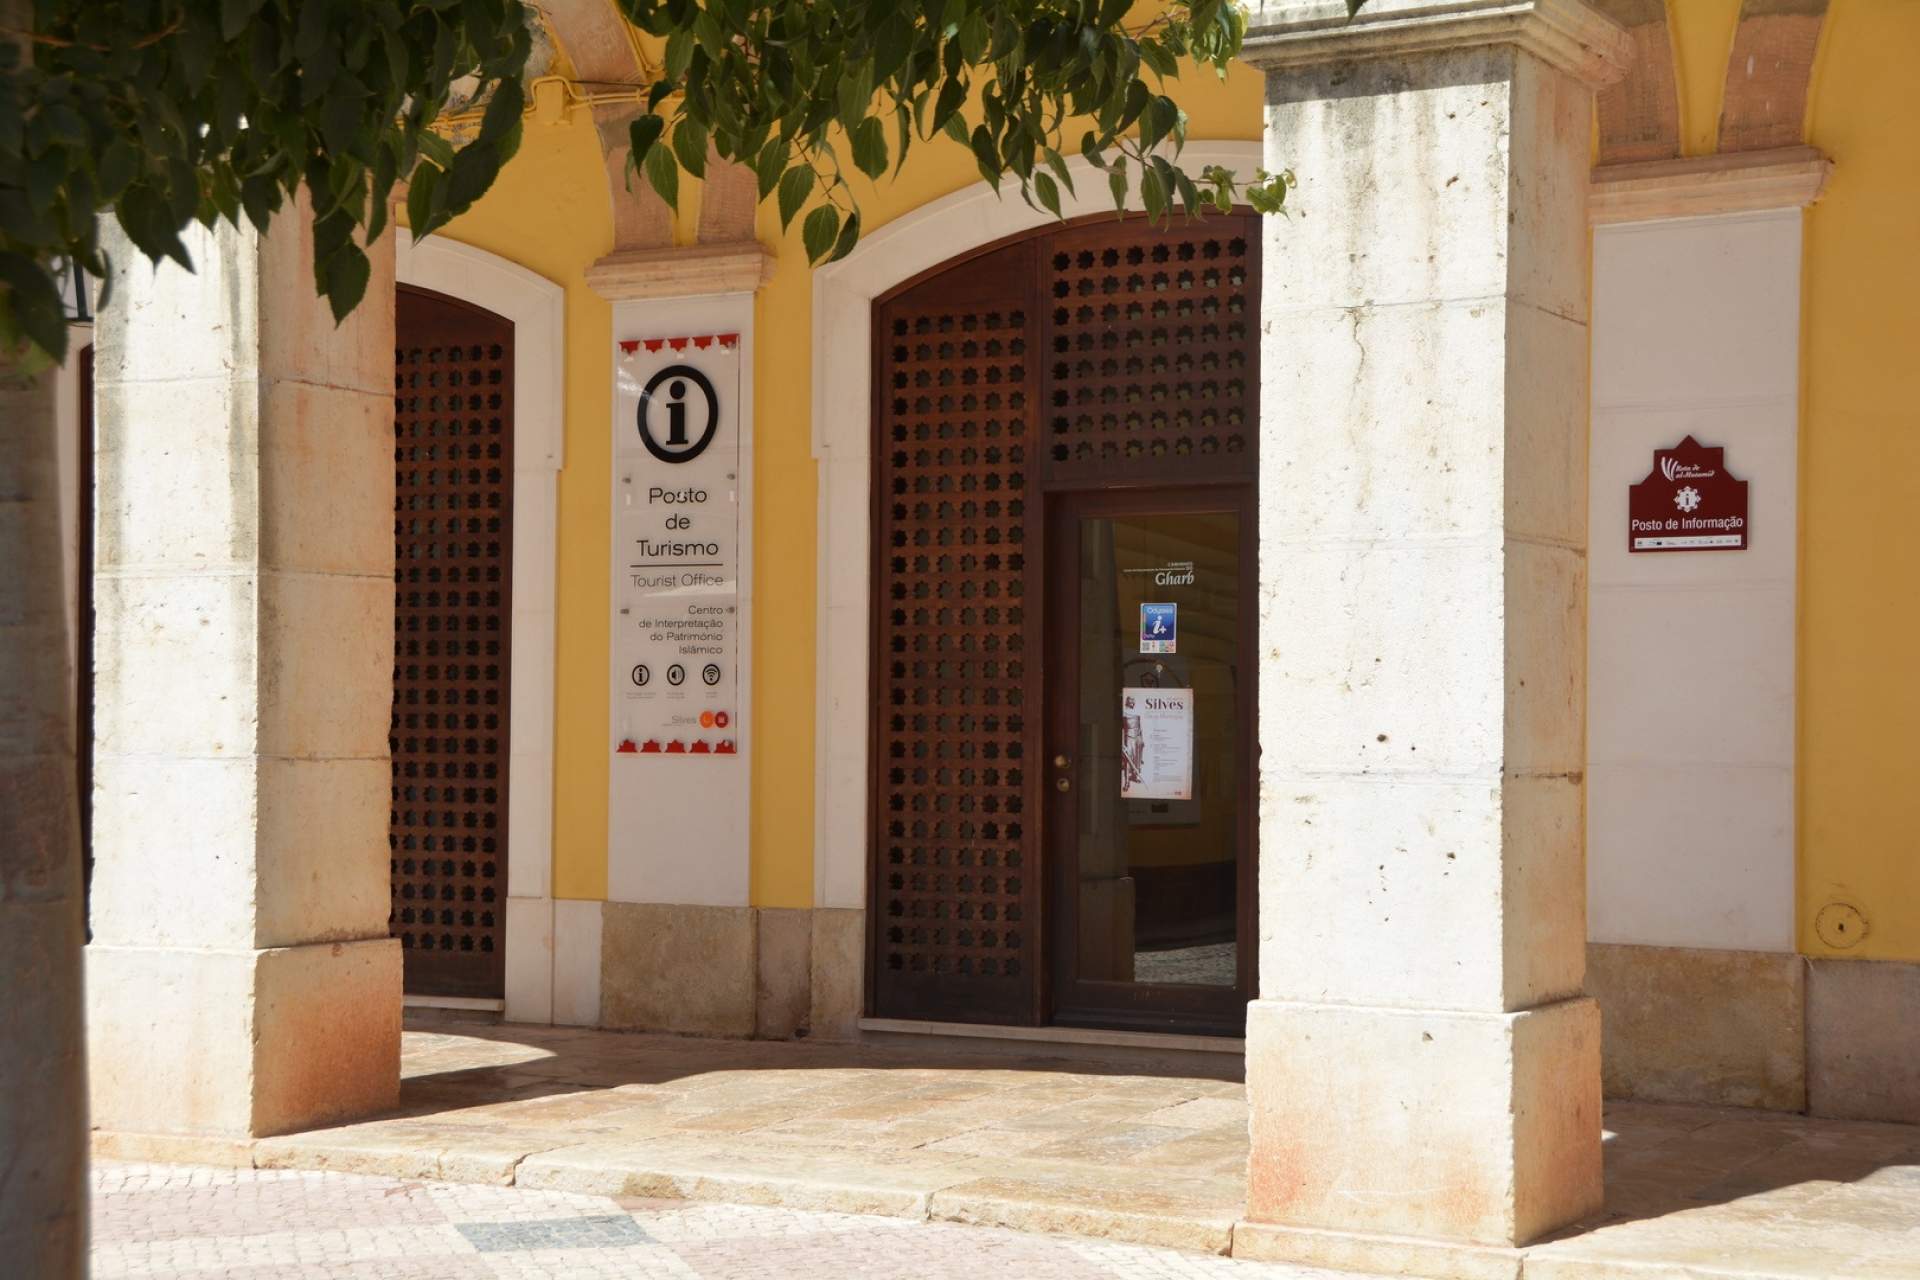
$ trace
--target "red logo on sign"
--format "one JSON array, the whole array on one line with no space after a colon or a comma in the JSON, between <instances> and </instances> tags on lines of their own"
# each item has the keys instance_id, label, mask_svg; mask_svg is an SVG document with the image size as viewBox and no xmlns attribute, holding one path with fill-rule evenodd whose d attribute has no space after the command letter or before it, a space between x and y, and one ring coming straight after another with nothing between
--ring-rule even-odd
<instances>
[{"instance_id":1,"label":"red logo on sign","mask_svg":"<svg viewBox=\"0 0 1920 1280\"><path fill-rule=\"evenodd\" d=\"M1724 447L1706 447L1687 435L1676 447L1655 452L1653 467L1642 481L1629 487L1629 552L1740 550L1748 548L1748 483L1733 477L1725 468Z\"/></svg>"}]
</instances>

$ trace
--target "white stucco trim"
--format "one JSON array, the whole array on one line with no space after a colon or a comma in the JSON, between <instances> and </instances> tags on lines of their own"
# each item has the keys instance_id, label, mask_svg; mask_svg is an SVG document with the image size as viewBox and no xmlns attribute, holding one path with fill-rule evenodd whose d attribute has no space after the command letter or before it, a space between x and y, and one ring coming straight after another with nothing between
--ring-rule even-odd
<instances>
[{"instance_id":1,"label":"white stucco trim","mask_svg":"<svg viewBox=\"0 0 1920 1280\"><path fill-rule=\"evenodd\" d=\"M871 310L874 299L907 279L967 251L1052 221L1008 191L998 193L982 181L891 222L863 240L849 257L815 272L813 283L812 448L818 466L818 563L816 635L815 907L862 908L866 902L868 786L870 572ZM1215 163L1246 176L1262 164L1262 143L1251 141L1190 141L1180 159L1191 170ZM1078 195L1064 200L1067 218L1112 211L1106 177L1076 156L1068 163Z\"/></svg>"},{"instance_id":2,"label":"white stucco trim","mask_svg":"<svg viewBox=\"0 0 1920 1280\"><path fill-rule=\"evenodd\" d=\"M505 1016L508 1021L550 1023L556 1002L552 886L553 762L555 699L555 599L557 551L557 476L564 457L565 292L559 285L494 254L438 236L418 241L396 230L396 281L468 301L513 321L515 327L514 406L514 512L507 857Z\"/></svg>"}]
</instances>

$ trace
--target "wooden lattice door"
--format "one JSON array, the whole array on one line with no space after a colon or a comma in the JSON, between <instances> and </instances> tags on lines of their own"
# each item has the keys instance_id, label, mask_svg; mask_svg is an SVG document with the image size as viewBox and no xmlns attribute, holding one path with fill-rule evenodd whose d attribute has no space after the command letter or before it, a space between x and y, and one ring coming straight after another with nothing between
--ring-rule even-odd
<instances>
[{"instance_id":1,"label":"wooden lattice door","mask_svg":"<svg viewBox=\"0 0 1920 1280\"><path fill-rule=\"evenodd\" d=\"M1258 221L1239 213L1157 230L1142 219L1095 218L1000 244L945 265L877 300L874 311L873 637L869 1008L879 1016L1012 1023L1043 1023L1051 1016L1043 810L1052 771L1047 756L1043 636L1048 495L1143 486L1250 486L1254 478L1257 403Z\"/></svg>"},{"instance_id":2,"label":"wooden lattice door","mask_svg":"<svg viewBox=\"0 0 1920 1280\"><path fill-rule=\"evenodd\" d=\"M406 991L417 994L493 998L503 995L507 859L513 459L513 324L502 317L437 293L401 286L397 299L395 398L395 612L391 765L391 931L403 944Z\"/></svg>"}]
</instances>

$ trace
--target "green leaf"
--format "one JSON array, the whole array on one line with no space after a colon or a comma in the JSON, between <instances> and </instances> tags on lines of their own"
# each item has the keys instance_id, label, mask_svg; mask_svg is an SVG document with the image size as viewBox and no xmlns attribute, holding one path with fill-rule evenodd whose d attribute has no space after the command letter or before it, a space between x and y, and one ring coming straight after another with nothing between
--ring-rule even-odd
<instances>
[{"instance_id":1,"label":"green leaf","mask_svg":"<svg viewBox=\"0 0 1920 1280\"><path fill-rule=\"evenodd\" d=\"M266 230L280 204L280 188L273 178L262 177L256 174L240 182L240 207L246 211L246 221L253 224L253 230Z\"/></svg>"},{"instance_id":2,"label":"green leaf","mask_svg":"<svg viewBox=\"0 0 1920 1280\"><path fill-rule=\"evenodd\" d=\"M1164 180L1159 172L1152 165L1143 169L1140 186L1142 201L1150 221L1156 224L1163 224L1169 220L1169 196Z\"/></svg>"},{"instance_id":3,"label":"green leaf","mask_svg":"<svg viewBox=\"0 0 1920 1280\"><path fill-rule=\"evenodd\" d=\"M64 310L59 289L46 269L24 253L0 252L0 284L7 286L0 294L0 337L5 335L9 311L12 324L55 362L64 359L67 339Z\"/></svg>"},{"instance_id":4,"label":"green leaf","mask_svg":"<svg viewBox=\"0 0 1920 1280\"><path fill-rule=\"evenodd\" d=\"M437 133L427 130L421 132L418 137L420 154L443 170L450 169L454 159L454 149L448 141Z\"/></svg>"},{"instance_id":5,"label":"green leaf","mask_svg":"<svg viewBox=\"0 0 1920 1280\"><path fill-rule=\"evenodd\" d=\"M691 175L703 179L706 169L708 134L704 125L690 117L683 117L675 127L672 139L673 150L681 166Z\"/></svg>"},{"instance_id":6,"label":"green leaf","mask_svg":"<svg viewBox=\"0 0 1920 1280\"><path fill-rule=\"evenodd\" d=\"M830 204L822 204L810 212L803 222L802 235L803 245L810 262L818 264L835 244L840 230L840 216L838 210Z\"/></svg>"},{"instance_id":7,"label":"green leaf","mask_svg":"<svg viewBox=\"0 0 1920 1280\"><path fill-rule=\"evenodd\" d=\"M852 251L859 240L860 216L857 208L847 216L831 252L826 259L827 262L838 261Z\"/></svg>"},{"instance_id":8,"label":"green leaf","mask_svg":"<svg viewBox=\"0 0 1920 1280\"><path fill-rule=\"evenodd\" d=\"M363 298L370 278L370 264L368 258L356 245L348 242L337 249L328 259L325 281L325 292L337 325L343 321Z\"/></svg>"},{"instance_id":9,"label":"green leaf","mask_svg":"<svg viewBox=\"0 0 1920 1280\"><path fill-rule=\"evenodd\" d=\"M971 64L978 64L988 51L991 34L991 30L982 9L974 9L960 25L958 38L964 58Z\"/></svg>"},{"instance_id":10,"label":"green leaf","mask_svg":"<svg viewBox=\"0 0 1920 1280\"><path fill-rule=\"evenodd\" d=\"M789 226L793 218L813 190L817 178L813 169L809 164L799 163L788 168L778 183L778 209L783 230Z\"/></svg>"},{"instance_id":11,"label":"green leaf","mask_svg":"<svg viewBox=\"0 0 1920 1280\"><path fill-rule=\"evenodd\" d=\"M997 189L1003 172L998 152L994 144L992 135L984 124L976 127L970 136L969 143L982 176Z\"/></svg>"},{"instance_id":12,"label":"green leaf","mask_svg":"<svg viewBox=\"0 0 1920 1280\"><path fill-rule=\"evenodd\" d=\"M683 28L672 32L667 41L663 64L664 79L669 82L678 82L685 74L697 45L692 34Z\"/></svg>"},{"instance_id":13,"label":"green leaf","mask_svg":"<svg viewBox=\"0 0 1920 1280\"><path fill-rule=\"evenodd\" d=\"M1041 205L1056 217L1063 216L1058 186L1047 172L1036 172L1032 179L1033 190Z\"/></svg>"},{"instance_id":14,"label":"green leaf","mask_svg":"<svg viewBox=\"0 0 1920 1280\"><path fill-rule=\"evenodd\" d=\"M496 137L508 131L521 120L525 103L524 91L518 80L509 80L498 85L488 103L483 116L481 131L481 137Z\"/></svg>"},{"instance_id":15,"label":"green leaf","mask_svg":"<svg viewBox=\"0 0 1920 1280\"><path fill-rule=\"evenodd\" d=\"M844 126L850 131L865 115L873 96L873 76L871 64L863 60L841 78L837 95L838 114Z\"/></svg>"},{"instance_id":16,"label":"green leaf","mask_svg":"<svg viewBox=\"0 0 1920 1280\"><path fill-rule=\"evenodd\" d=\"M657 115L647 114L636 118L629 124L630 160L637 165L643 162L663 132L665 125L664 119Z\"/></svg>"},{"instance_id":17,"label":"green leaf","mask_svg":"<svg viewBox=\"0 0 1920 1280\"><path fill-rule=\"evenodd\" d=\"M221 0L221 40L232 42L245 28L247 23L260 8L263 0Z\"/></svg>"},{"instance_id":18,"label":"green leaf","mask_svg":"<svg viewBox=\"0 0 1920 1280\"><path fill-rule=\"evenodd\" d=\"M884 123L877 117L866 117L852 134L853 163L863 173L876 180L885 175L889 160Z\"/></svg>"},{"instance_id":19,"label":"green leaf","mask_svg":"<svg viewBox=\"0 0 1920 1280\"><path fill-rule=\"evenodd\" d=\"M445 219L437 214L436 198L443 170L426 163L416 167L410 179L407 197L408 222L416 242L429 234ZM249 205L250 217L253 206Z\"/></svg>"},{"instance_id":20,"label":"green leaf","mask_svg":"<svg viewBox=\"0 0 1920 1280\"><path fill-rule=\"evenodd\" d=\"M767 142L760 151L754 162L759 200L764 200L774 191L784 169L789 152L787 144L776 138Z\"/></svg>"},{"instance_id":21,"label":"green leaf","mask_svg":"<svg viewBox=\"0 0 1920 1280\"><path fill-rule=\"evenodd\" d=\"M960 76L950 75L945 80L938 95L933 116L933 130L950 132L960 118L959 112L967 97L967 84ZM958 140L965 144L966 140L964 124L960 124Z\"/></svg>"},{"instance_id":22,"label":"green leaf","mask_svg":"<svg viewBox=\"0 0 1920 1280\"><path fill-rule=\"evenodd\" d=\"M669 209L678 209L679 165L671 149L656 146L649 151L642 167L647 180Z\"/></svg>"}]
</instances>

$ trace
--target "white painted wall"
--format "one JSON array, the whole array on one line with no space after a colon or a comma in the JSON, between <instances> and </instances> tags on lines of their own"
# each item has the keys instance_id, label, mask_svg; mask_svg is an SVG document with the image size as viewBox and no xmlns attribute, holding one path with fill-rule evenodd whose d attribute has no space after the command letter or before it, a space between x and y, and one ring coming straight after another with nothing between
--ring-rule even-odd
<instances>
[{"instance_id":1,"label":"white painted wall","mask_svg":"<svg viewBox=\"0 0 1920 1280\"><path fill-rule=\"evenodd\" d=\"M1588 929L1594 942L1791 952L1794 945L1795 594L1801 211L1787 210L1596 227L1593 270L1588 753ZM1708 446L1725 446L1727 468L1750 485L1750 546L1739 552L1628 554L1627 489L1650 471L1654 451L1690 434Z\"/></svg>"}]
</instances>

